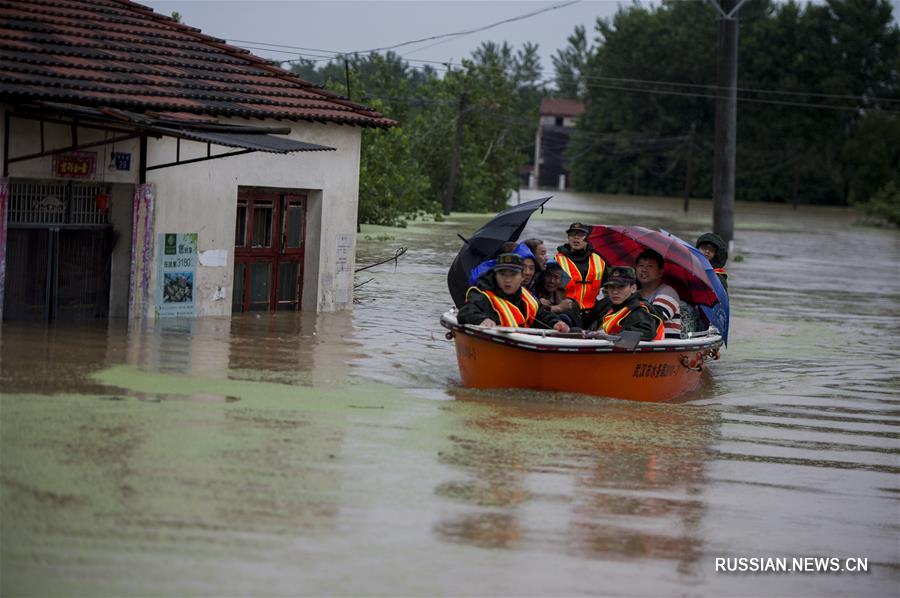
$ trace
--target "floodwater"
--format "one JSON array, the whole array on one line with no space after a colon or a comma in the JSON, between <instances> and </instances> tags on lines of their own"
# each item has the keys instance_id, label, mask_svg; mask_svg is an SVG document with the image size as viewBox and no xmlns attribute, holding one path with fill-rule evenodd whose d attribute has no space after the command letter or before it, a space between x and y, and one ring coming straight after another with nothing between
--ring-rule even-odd
<instances>
[{"instance_id":1,"label":"floodwater","mask_svg":"<svg viewBox=\"0 0 900 598\"><path fill-rule=\"evenodd\" d=\"M900 244L897 231L852 226L854 215L842 209L741 205L731 265L732 344L709 369L701 389L675 404L642 404L595 397L460 389L453 347L437 320L449 303L444 276L463 235L473 232L486 217L456 216L447 223L362 231L358 262L365 265L409 246L397 265L386 264L358 274L358 303L352 313L253 315L230 318L44 328L6 323L0 338L0 592L4 595L609 595L898 596L900 585ZM709 202L694 201L686 217L678 201L563 195L532 220L527 234L558 241L571 220L661 226L692 239L709 226ZM717 557L826 557L867 559L868 572L716 572Z\"/></svg>"}]
</instances>

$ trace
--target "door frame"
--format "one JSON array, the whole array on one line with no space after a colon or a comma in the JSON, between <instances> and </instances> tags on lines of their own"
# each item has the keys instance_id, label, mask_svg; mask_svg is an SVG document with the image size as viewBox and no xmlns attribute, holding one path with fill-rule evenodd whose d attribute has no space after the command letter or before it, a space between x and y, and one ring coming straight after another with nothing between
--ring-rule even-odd
<instances>
[{"instance_id":1,"label":"door frame","mask_svg":"<svg viewBox=\"0 0 900 598\"><path fill-rule=\"evenodd\" d=\"M236 303L232 296L232 313L251 311L252 306L267 305L266 311L277 311L280 305L296 305L296 311L302 308L303 277L308 207L308 194L302 190L262 187L239 186L238 193L235 226L236 235L234 252L235 274L239 263L244 266L241 288L240 309L236 309ZM266 262L270 268L270 284L268 302L250 303L250 279L252 265ZM254 246L254 219L257 202L273 206L269 233L270 241L269 246ZM280 277L280 267L282 263L298 263L297 283L295 299L288 301L279 301ZM298 203L302 206L300 237L298 247L286 247L287 233L285 229L287 208ZM238 285L233 283L233 294ZM236 245L242 237L243 244ZM243 232L239 229L243 220ZM243 218L240 212L243 207Z\"/></svg>"}]
</instances>

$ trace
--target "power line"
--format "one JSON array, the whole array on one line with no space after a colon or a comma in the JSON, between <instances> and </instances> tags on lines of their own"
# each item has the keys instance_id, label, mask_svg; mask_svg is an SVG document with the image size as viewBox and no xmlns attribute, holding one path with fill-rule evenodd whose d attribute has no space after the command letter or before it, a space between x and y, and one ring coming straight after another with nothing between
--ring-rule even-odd
<instances>
[{"instance_id":1,"label":"power line","mask_svg":"<svg viewBox=\"0 0 900 598\"><path fill-rule=\"evenodd\" d=\"M697 97L709 99L718 99L725 96L719 95L687 92L683 92L671 90L660 90L596 84L588 84L588 87L638 93L647 93L659 95L666 95L688 97ZM759 98L749 98L738 96L737 101L743 102L790 106L812 108L857 111L865 108L861 106L855 106L832 104L818 104L780 100L770 100ZM900 113L900 111L886 110L881 111L893 114Z\"/></svg>"},{"instance_id":2,"label":"power line","mask_svg":"<svg viewBox=\"0 0 900 598\"><path fill-rule=\"evenodd\" d=\"M847 99L857 101L869 100L892 103L900 103L900 99L886 98L875 96L870 97L845 94L832 94L817 92L803 92L782 90L738 87L736 92L807 97L819 97L829 99ZM228 40L248 44L263 44L275 47L334 53L331 57L313 54L254 46L243 46L250 49L256 49L311 57L317 60L298 59L280 61L284 63L305 62L321 62L335 60L354 52L347 52L298 47L280 44L270 44L266 42L252 42L248 40ZM698 89L719 90L724 89L715 85L681 82L587 75L582 75L581 78L590 81L616 81L630 83L694 88ZM844 110L858 110L855 106L828 104L817 104L757 98L738 97L739 101L803 107L813 107ZM716 100L720 95L625 87L593 85L587 84L591 87L650 93L661 95L678 95L688 97L704 97ZM462 66L462 63L447 62L408 58L404 57L405 62L418 62L428 64L435 64L434 70L447 71L450 66ZM539 83L545 85L555 83L555 79L547 79ZM418 69L413 65L406 65L412 69Z\"/></svg>"},{"instance_id":3,"label":"power line","mask_svg":"<svg viewBox=\"0 0 900 598\"><path fill-rule=\"evenodd\" d=\"M385 51L429 41L455 37L459 37L487 30L502 25L533 17L553 10L557 10L581 2L581 0L571 0L566 2L530 12L471 29L431 36L367 50L342 51L328 50L317 48L302 47L247 40L229 39L225 41L243 44L252 44L256 46L267 46L271 48L258 48L270 51L279 51L274 48L282 48L290 50L298 50L329 53L336 55L354 55ZM420 61L424 63L433 61Z\"/></svg>"},{"instance_id":4,"label":"power line","mask_svg":"<svg viewBox=\"0 0 900 598\"><path fill-rule=\"evenodd\" d=\"M579 0L570 0L570 1L541 9L472 29L451 33L442 34L408 41L397 44L361 51L353 52L354 54L376 52L398 48L419 43L451 37L457 37L479 32L505 24L521 20L554 10L567 7L581 1Z\"/></svg>"},{"instance_id":5,"label":"power line","mask_svg":"<svg viewBox=\"0 0 900 598\"><path fill-rule=\"evenodd\" d=\"M727 90L730 88L723 88L715 85L665 81L624 78L596 76L594 75L581 75L581 79L647 84L699 88L714 90ZM831 94L815 92L805 92L752 88L737 87L737 92L763 93L798 96L808 96L837 99L864 100L866 96L838 94ZM900 102L900 99L874 97L870 99L874 99L890 102Z\"/></svg>"}]
</instances>

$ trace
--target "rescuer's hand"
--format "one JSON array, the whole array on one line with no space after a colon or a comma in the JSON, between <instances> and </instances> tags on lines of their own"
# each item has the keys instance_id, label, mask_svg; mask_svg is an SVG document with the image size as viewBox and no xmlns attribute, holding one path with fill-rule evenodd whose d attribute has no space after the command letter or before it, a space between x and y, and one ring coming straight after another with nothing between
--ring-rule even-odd
<instances>
[{"instance_id":1,"label":"rescuer's hand","mask_svg":"<svg viewBox=\"0 0 900 598\"><path fill-rule=\"evenodd\" d=\"M493 320L489 318L485 318L480 324L481 327L489 328L497 326L496 325L496 324Z\"/></svg>"},{"instance_id":2,"label":"rescuer's hand","mask_svg":"<svg viewBox=\"0 0 900 598\"><path fill-rule=\"evenodd\" d=\"M554 323L553 329L559 332L563 332L564 333L569 332L569 326L564 322L560 321L555 324Z\"/></svg>"}]
</instances>

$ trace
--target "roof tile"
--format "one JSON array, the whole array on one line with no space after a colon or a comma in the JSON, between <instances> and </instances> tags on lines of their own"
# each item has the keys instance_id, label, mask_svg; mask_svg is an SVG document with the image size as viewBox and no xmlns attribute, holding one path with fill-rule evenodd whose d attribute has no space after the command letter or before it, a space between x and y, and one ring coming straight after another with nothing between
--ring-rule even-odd
<instances>
[{"instance_id":1,"label":"roof tile","mask_svg":"<svg viewBox=\"0 0 900 598\"><path fill-rule=\"evenodd\" d=\"M180 118L240 115L250 117L349 123L369 127L390 127L397 123L393 120L302 79L241 48L234 47L129 0L0 0L0 97L11 101L60 100L75 104L180 114Z\"/></svg>"}]
</instances>

